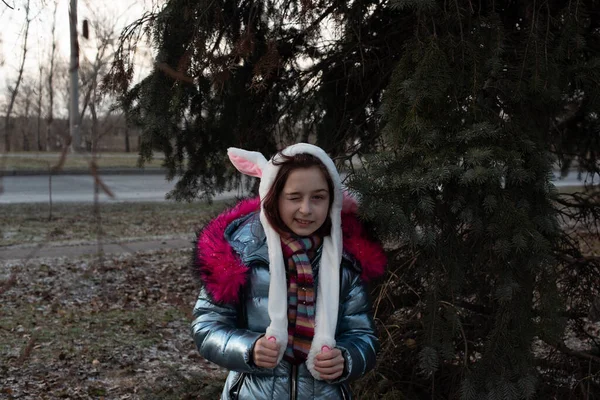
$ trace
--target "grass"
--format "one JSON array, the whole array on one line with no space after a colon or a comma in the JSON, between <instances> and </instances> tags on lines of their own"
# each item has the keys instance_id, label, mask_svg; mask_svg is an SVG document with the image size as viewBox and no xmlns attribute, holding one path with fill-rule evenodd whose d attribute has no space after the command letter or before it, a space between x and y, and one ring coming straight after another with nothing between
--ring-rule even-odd
<instances>
[{"instance_id":1,"label":"grass","mask_svg":"<svg viewBox=\"0 0 600 400\"><path fill-rule=\"evenodd\" d=\"M191 312L199 288L188 270L191 249L160 251L108 257L101 264L93 258L76 258L41 259L25 264L17 262L0 262L0 375L0 398L71 399L175 399L218 398L226 372L198 356L189 331Z\"/></svg>"},{"instance_id":2,"label":"grass","mask_svg":"<svg viewBox=\"0 0 600 400\"><path fill-rule=\"evenodd\" d=\"M61 154L57 152L32 152L28 153L22 152L20 153L11 153L0 157L0 170L19 171L46 170L58 163ZM96 155L96 162L99 168L127 168L138 169L138 156L134 153L101 153ZM81 155L68 154L63 169L66 170L88 170L92 158L91 154L85 153ZM152 168L162 167L163 158L156 158L151 161L145 163L143 168Z\"/></svg>"},{"instance_id":3,"label":"grass","mask_svg":"<svg viewBox=\"0 0 600 400\"><path fill-rule=\"evenodd\" d=\"M171 312L155 306L137 310L97 310L84 307L77 310L67 307L58 306L52 303L44 305L43 301L22 305L16 313L8 310L3 317L2 328L14 332L33 332L29 335L4 337L0 348L2 353L11 357L11 350L22 349L34 335L37 346L36 356L45 360L53 359L57 351L59 359L69 357L80 349L85 349L85 355L91 363L95 359L102 359L108 351L125 351L128 344L135 340L139 347L149 347L159 343L160 337L153 328L154 324L172 319ZM42 325L44 330L35 330ZM52 346L43 344L52 342ZM178 315L179 319L186 316Z\"/></svg>"},{"instance_id":4,"label":"grass","mask_svg":"<svg viewBox=\"0 0 600 400\"><path fill-rule=\"evenodd\" d=\"M219 398L226 372L198 355L189 332L191 313L198 291L197 284L189 269L192 245L183 250L166 250L101 257L67 257L21 261L0 261L0 377L0 398L145 399L173 400L178 399ZM99 226L104 240L125 241L135 239L182 236L191 239L196 231L225 207L228 202L202 203L112 203L100 205L101 225L97 223L93 204L58 204L53 207L51 220L47 205L8 204L0 207L0 246L50 244L96 241Z\"/></svg>"},{"instance_id":5,"label":"grass","mask_svg":"<svg viewBox=\"0 0 600 400\"><path fill-rule=\"evenodd\" d=\"M105 241L176 237L193 237L194 233L226 206L227 202L215 202L210 205L203 203L147 202L149 203L112 203L100 205L100 223L98 223L93 204L57 204L52 206L52 218L49 219L49 206L45 204L8 204L0 206L0 246L48 244L63 244L93 242L98 239L98 233Z\"/></svg>"},{"instance_id":6,"label":"grass","mask_svg":"<svg viewBox=\"0 0 600 400\"><path fill-rule=\"evenodd\" d=\"M218 398L225 378L225 371L199 357L190 335L191 312L198 292L197 284L189 269L192 247L186 249L154 251L113 256L44 258L19 261L0 261L0 398L70 399L159 399L164 400L210 398ZM47 205L11 204L0 207L0 246L96 242L99 227L104 240L121 242L136 239L181 236L192 239L195 232L226 206L227 202L203 203L166 203L112 203L100 205L101 223L96 220L93 204L58 204L53 207L51 220Z\"/></svg>"}]
</instances>

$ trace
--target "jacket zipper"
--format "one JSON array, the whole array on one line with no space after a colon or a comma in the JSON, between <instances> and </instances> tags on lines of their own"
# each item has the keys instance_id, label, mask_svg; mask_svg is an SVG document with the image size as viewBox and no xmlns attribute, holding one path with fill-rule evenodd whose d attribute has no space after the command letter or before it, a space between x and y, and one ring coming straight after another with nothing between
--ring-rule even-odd
<instances>
[{"instance_id":1,"label":"jacket zipper","mask_svg":"<svg viewBox=\"0 0 600 400\"><path fill-rule=\"evenodd\" d=\"M297 367L294 363L292 366L291 377L291 384L290 399L292 400L296 400L297 382Z\"/></svg>"}]
</instances>

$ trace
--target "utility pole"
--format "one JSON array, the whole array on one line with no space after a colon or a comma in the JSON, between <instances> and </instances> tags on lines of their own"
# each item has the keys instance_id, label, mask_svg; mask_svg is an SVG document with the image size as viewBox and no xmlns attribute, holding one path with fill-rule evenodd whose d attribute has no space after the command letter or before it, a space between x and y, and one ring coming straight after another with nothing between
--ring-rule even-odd
<instances>
[{"instance_id":1,"label":"utility pole","mask_svg":"<svg viewBox=\"0 0 600 400\"><path fill-rule=\"evenodd\" d=\"M71 51L70 64L70 85L71 89L70 94L70 133L72 140L72 151L77 152L81 152L81 144L80 127L78 103L79 101L78 79L79 63L79 47L77 29L77 0L71 0L70 3L69 13L70 29L70 47Z\"/></svg>"}]
</instances>

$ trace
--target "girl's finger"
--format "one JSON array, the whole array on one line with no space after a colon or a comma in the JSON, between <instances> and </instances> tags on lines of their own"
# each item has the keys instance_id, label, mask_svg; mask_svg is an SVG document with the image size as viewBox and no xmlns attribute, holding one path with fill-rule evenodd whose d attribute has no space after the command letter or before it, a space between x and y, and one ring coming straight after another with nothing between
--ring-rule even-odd
<instances>
[{"instance_id":1,"label":"girl's finger","mask_svg":"<svg viewBox=\"0 0 600 400\"><path fill-rule=\"evenodd\" d=\"M266 340L261 343L262 345L262 347L272 350L277 351L279 350L279 344L276 343L276 341Z\"/></svg>"},{"instance_id":2,"label":"girl's finger","mask_svg":"<svg viewBox=\"0 0 600 400\"><path fill-rule=\"evenodd\" d=\"M325 352L318 353L315 358L315 359L320 360L328 360L333 359L339 356L341 356L341 351L338 349L335 349Z\"/></svg>"},{"instance_id":3,"label":"girl's finger","mask_svg":"<svg viewBox=\"0 0 600 400\"><path fill-rule=\"evenodd\" d=\"M278 350L268 349L269 348L264 348L259 350L261 354L267 355L271 357L277 357L279 353Z\"/></svg>"},{"instance_id":4,"label":"girl's finger","mask_svg":"<svg viewBox=\"0 0 600 400\"><path fill-rule=\"evenodd\" d=\"M329 380L334 379L342 375L343 371L343 369L340 369L336 370L318 371L321 376L322 380L323 379Z\"/></svg>"},{"instance_id":5,"label":"girl's finger","mask_svg":"<svg viewBox=\"0 0 600 400\"><path fill-rule=\"evenodd\" d=\"M342 375L342 371L330 374L328 374L320 373L320 378L327 381L334 380L338 378Z\"/></svg>"},{"instance_id":6,"label":"girl's finger","mask_svg":"<svg viewBox=\"0 0 600 400\"><path fill-rule=\"evenodd\" d=\"M338 364L330 366L317 366L315 363L315 370L316 370L321 373L321 372L327 374L336 372L341 371L343 371L344 365L342 364Z\"/></svg>"},{"instance_id":7,"label":"girl's finger","mask_svg":"<svg viewBox=\"0 0 600 400\"><path fill-rule=\"evenodd\" d=\"M272 362L258 362L255 364L259 367L264 368L274 368L276 365L276 363Z\"/></svg>"},{"instance_id":8,"label":"girl's finger","mask_svg":"<svg viewBox=\"0 0 600 400\"><path fill-rule=\"evenodd\" d=\"M315 366L318 366L322 368L326 368L335 366L344 364L344 358L341 356L333 359L323 360L315 360Z\"/></svg>"},{"instance_id":9,"label":"girl's finger","mask_svg":"<svg viewBox=\"0 0 600 400\"><path fill-rule=\"evenodd\" d=\"M276 365L276 359L268 358L260 358L256 360L255 359L255 364L259 366L268 367L272 367Z\"/></svg>"},{"instance_id":10,"label":"girl's finger","mask_svg":"<svg viewBox=\"0 0 600 400\"><path fill-rule=\"evenodd\" d=\"M277 353L273 354L267 353L259 353L259 359L263 360L267 360L273 362L275 362L277 359L278 354Z\"/></svg>"},{"instance_id":11,"label":"girl's finger","mask_svg":"<svg viewBox=\"0 0 600 400\"><path fill-rule=\"evenodd\" d=\"M260 341L260 344L262 348L278 351L279 351L279 345L275 339L274 341L275 338L271 336L269 339L263 337Z\"/></svg>"}]
</instances>

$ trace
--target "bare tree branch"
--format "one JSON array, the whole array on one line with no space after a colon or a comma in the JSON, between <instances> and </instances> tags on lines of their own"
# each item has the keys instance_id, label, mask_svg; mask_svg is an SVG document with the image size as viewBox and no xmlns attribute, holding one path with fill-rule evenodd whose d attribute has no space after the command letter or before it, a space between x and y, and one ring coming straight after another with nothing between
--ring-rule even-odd
<instances>
[{"instance_id":1,"label":"bare tree branch","mask_svg":"<svg viewBox=\"0 0 600 400\"><path fill-rule=\"evenodd\" d=\"M12 10L14 10L14 6L9 5L5 0L2 0L2 1L6 6Z\"/></svg>"},{"instance_id":2,"label":"bare tree branch","mask_svg":"<svg viewBox=\"0 0 600 400\"><path fill-rule=\"evenodd\" d=\"M10 91L11 95L5 116L5 152L11 152L11 130L10 119L14 105L19 89L21 83L28 50L27 46L28 42L29 29L31 20L30 17L30 0L27 0L25 10L26 14L25 19L25 29L23 43L23 51L17 79L16 78L15 86Z\"/></svg>"}]
</instances>

